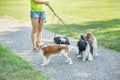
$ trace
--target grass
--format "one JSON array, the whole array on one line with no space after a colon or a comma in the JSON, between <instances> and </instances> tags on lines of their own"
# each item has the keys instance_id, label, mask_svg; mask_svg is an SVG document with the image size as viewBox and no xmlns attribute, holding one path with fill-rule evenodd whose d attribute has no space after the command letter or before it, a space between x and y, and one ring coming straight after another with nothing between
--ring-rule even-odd
<instances>
[{"instance_id":1,"label":"grass","mask_svg":"<svg viewBox=\"0 0 120 80\"><path fill-rule=\"evenodd\" d=\"M62 23L58 24L58 22L56 18L55 17L53 21L52 15L53 15L51 11L46 7L45 6L48 20L48 22L45 27L45 28L60 34L75 38L76 39L78 39L78 34L84 34L87 32L91 32L96 36L98 40L98 44L102 46L110 49L115 50L120 52L120 14L120 9L119 5L120 1L118 0L55 0L50 0L50 4L58 15L65 21L66 21L66 27L61 24ZM8 0L4 0L0 2L0 16L5 17L12 17L21 21L26 21L30 23L29 13L30 11L30 7L29 0L18 0L20 1L14 0L10 1Z\"/></svg>"},{"instance_id":2,"label":"grass","mask_svg":"<svg viewBox=\"0 0 120 80\"><path fill-rule=\"evenodd\" d=\"M28 62L24 60L20 57L19 57L13 52L9 49L1 45L0 46L0 80L49 80L49 79L46 75L39 71L34 70Z\"/></svg>"},{"instance_id":3,"label":"grass","mask_svg":"<svg viewBox=\"0 0 120 80\"><path fill-rule=\"evenodd\" d=\"M61 34L67 36L72 37L76 39L80 38L77 36L80 34L84 34L88 32L92 32L97 38L98 40L98 44L105 47L113 50L120 51L120 19L112 19L114 20L105 21L101 21L89 22L81 25L71 24L66 26L55 24L57 25L47 25L46 28L50 30L59 34Z\"/></svg>"},{"instance_id":4,"label":"grass","mask_svg":"<svg viewBox=\"0 0 120 80\"><path fill-rule=\"evenodd\" d=\"M3 17L9 18L12 19L17 19L22 22L26 22L24 21L29 22L30 19L29 18L30 7L29 4L29 0L11 0L13 1L7 0L1 0L0 3L0 8L1 12L0 10L0 16Z\"/></svg>"},{"instance_id":5,"label":"grass","mask_svg":"<svg viewBox=\"0 0 120 80\"><path fill-rule=\"evenodd\" d=\"M120 14L119 16L120 10L119 3L120 1L116 0L100 0L102 1L94 0L90 1L90 0L71 0L66 0L62 2L62 1L57 0L55 3L53 3L56 13L58 13L59 16L63 18L62 19L66 21L66 26L61 25L63 24L58 24L56 20L58 19L53 20L54 24L50 24L45 27L45 28L57 33L60 34L78 39L79 38L78 35L81 34L86 34L86 32L91 32L96 36L98 40L98 44L106 48L118 51L120 52ZM68 3L65 5L61 5L65 3Z\"/></svg>"}]
</instances>

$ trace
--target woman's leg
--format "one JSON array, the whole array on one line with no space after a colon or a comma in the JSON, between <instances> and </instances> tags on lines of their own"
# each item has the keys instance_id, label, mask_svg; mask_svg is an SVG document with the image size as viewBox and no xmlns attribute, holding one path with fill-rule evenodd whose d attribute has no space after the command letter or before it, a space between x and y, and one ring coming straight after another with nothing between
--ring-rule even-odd
<instances>
[{"instance_id":1,"label":"woman's leg","mask_svg":"<svg viewBox=\"0 0 120 80\"><path fill-rule=\"evenodd\" d=\"M40 18L38 22L37 31L37 42L41 42L42 40L42 29L44 22L44 18ZM37 45L36 47L38 47Z\"/></svg>"},{"instance_id":2,"label":"woman's leg","mask_svg":"<svg viewBox=\"0 0 120 80\"><path fill-rule=\"evenodd\" d=\"M40 20L36 18L32 18L31 21L32 25L32 29L31 36L33 48L36 48L36 34L37 30L36 32L38 25L38 20Z\"/></svg>"}]
</instances>

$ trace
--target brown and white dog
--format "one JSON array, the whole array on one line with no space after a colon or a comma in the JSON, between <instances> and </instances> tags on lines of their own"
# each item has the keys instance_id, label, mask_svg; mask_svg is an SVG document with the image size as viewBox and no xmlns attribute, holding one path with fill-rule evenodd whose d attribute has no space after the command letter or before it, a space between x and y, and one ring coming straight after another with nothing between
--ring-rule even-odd
<instances>
[{"instance_id":1,"label":"brown and white dog","mask_svg":"<svg viewBox=\"0 0 120 80\"><path fill-rule=\"evenodd\" d=\"M67 59L68 62L69 60L69 64L72 64L72 61L70 57L69 58L70 54L70 53L68 45L62 45L64 44L59 45L61 44L47 45L43 43L36 43L38 44L40 53L42 53L43 61L44 62L40 65L47 65L48 64L50 60L50 56L51 56L55 54L64 54L64 55Z\"/></svg>"},{"instance_id":2,"label":"brown and white dog","mask_svg":"<svg viewBox=\"0 0 120 80\"><path fill-rule=\"evenodd\" d=\"M97 41L96 37L91 33L89 32L87 33L85 38L87 38L87 39L93 47L93 55L98 55L97 52Z\"/></svg>"}]
</instances>

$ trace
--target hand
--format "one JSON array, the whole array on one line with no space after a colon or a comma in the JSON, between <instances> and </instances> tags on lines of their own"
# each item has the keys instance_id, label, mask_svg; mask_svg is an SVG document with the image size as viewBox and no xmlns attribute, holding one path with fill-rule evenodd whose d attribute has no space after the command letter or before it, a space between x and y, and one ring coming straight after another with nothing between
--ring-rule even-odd
<instances>
[{"instance_id":1,"label":"hand","mask_svg":"<svg viewBox=\"0 0 120 80\"><path fill-rule=\"evenodd\" d=\"M44 1L44 3L47 7L49 4L49 2L48 1Z\"/></svg>"}]
</instances>

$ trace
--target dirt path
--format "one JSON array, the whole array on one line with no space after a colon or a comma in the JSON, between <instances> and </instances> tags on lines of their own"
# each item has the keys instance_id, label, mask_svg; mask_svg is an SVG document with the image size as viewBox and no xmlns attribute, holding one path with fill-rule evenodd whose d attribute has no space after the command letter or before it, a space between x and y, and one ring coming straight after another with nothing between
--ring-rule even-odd
<instances>
[{"instance_id":1,"label":"dirt path","mask_svg":"<svg viewBox=\"0 0 120 80\"><path fill-rule=\"evenodd\" d=\"M118 53L114 51L109 50L99 47L98 52L99 56L94 58L95 59L91 62L84 62L80 60L80 59L76 57L77 55L76 51L77 53L76 47L75 49L71 51L71 56L73 63L72 65L69 65L63 61L66 59L61 55L53 57L48 65L43 67L43 66L39 65L42 63L42 58L39 54L41 53L31 53L32 46L31 43L31 36L30 38L31 30L31 26L27 24L23 24L16 21L3 18L0 18L0 43L5 45L15 51L22 57L26 60L30 62L33 66L35 68L39 70L43 71L47 74L53 79L51 80L120 80L120 53ZM43 39L46 43L51 44L54 42L52 41L54 33L52 33L46 30L43 30ZM71 46L75 46L76 45L76 41L74 40L70 40L71 44Z\"/></svg>"}]
</instances>

